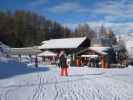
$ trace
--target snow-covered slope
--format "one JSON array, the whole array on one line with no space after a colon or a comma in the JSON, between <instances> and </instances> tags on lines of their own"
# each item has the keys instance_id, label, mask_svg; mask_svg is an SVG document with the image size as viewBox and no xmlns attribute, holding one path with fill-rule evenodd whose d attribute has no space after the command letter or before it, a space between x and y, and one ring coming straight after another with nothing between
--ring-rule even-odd
<instances>
[{"instance_id":1,"label":"snow-covered slope","mask_svg":"<svg viewBox=\"0 0 133 100\"><path fill-rule=\"evenodd\" d=\"M53 67L43 66L42 65L40 69L28 68L25 65L16 63L11 64L9 63L2 63L1 62L0 67L1 74L4 66L7 70L12 68L16 73L15 74L11 74L12 77L4 77L0 79L0 100L133 100L133 68L117 69L105 69L89 68L85 68L73 67L69 69L69 76L67 77L61 77L58 72L59 71L58 67ZM6 71L4 73L6 76Z\"/></svg>"}]
</instances>

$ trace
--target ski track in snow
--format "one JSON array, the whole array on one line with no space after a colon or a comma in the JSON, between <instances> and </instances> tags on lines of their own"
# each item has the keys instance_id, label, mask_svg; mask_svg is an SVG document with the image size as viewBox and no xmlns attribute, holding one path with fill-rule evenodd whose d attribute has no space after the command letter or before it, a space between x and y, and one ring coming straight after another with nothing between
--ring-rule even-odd
<instances>
[{"instance_id":1,"label":"ski track in snow","mask_svg":"<svg viewBox=\"0 0 133 100\"><path fill-rule=\"evenodd\" d=\"M71 75L67 77L62 77L58 75L58 69L54 68L50 68L50 70L46 72L37 72L37 73L33 75L33 72L27 79L26 75L19 77L21 76L14 77L10 79L18 80L18 83L15 83L8 86L0 86L0 100L133 100L133 93L129 92L132 91L133 91L133 85L130 83L117 79L113 78L104 72L102 71L104 73L90 73L90 76L88 72L84 74L84 69L83 71L82 69L83 73L81 73L80 75L80 71L77 76L77 72L73 74L76 76L72 75ZM0 82L3 81L8 82L13 81L9 79L5 79L7 80L0 80Z\"/></svg>"}]
</instances>

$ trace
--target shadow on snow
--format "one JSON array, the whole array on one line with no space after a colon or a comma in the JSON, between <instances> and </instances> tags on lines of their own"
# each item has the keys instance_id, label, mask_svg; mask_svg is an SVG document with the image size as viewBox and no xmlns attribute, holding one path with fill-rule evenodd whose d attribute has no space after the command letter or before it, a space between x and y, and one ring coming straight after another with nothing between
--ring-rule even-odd
<instances>
[{"instance_id":1,"label":"shadow on snow","mask_svg":"<svg viewBox=\"0 0 133 100\"><path fill-rule=\"evenodd\" d=\"M26 66L28 65L19 63L12 61L8 61L10 62L0 62L0 79L8 78L14 76L26 74L36 72L42 72L40 71L44 72L49 70L48 67L34 68L28 67Z\"/></svg>"}]
</instances>

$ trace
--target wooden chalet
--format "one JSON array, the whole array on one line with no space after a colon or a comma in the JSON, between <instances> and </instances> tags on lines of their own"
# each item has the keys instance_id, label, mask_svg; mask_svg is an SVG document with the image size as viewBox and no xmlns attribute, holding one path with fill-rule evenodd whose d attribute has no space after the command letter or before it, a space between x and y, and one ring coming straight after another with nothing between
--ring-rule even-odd
<instances>
[{"instance_id":1,"label":"wooden chalet","mask_svg":"<svg viewBox=\"0 0 133 100\"><path fill-rule=\"evenodd\" d=\"M63 50L64 50L67 55L71 55L72 62L73 61L74 61L76 57L76 53L89 47L90 47L90 40L86 37L80 37L78 38L70 38L56 39L52 39L45 41L43 41L41 46L38 48L45 51L45 50L49 50L57 53L58 55L60 51Z\"/></svg>"},{"instance_id":2,"label":"wooden chalet","mask_svg":"<svg viewBox=\"0 0 133 100\"><path fill-rule=\"evenodd\" d=\"M80 58L81 64L82 66L86 65L91 67L95 67L106 68L108 67L108 63L107 58L108 52L107 51L111 48L109 47L104 47L101 46L97 47L90 47L77 53L78 57L79 60Z\"/></svg>"}]
</instances>

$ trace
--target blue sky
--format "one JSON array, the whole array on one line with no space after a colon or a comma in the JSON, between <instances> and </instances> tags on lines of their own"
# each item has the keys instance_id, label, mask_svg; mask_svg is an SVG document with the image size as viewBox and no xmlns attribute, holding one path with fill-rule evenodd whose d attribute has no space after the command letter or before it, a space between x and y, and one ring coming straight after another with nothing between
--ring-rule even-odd
<instances>
[{"instance_id":1,"label":"blue sky","mask_svg":"<svg viewBox=\"0 0 133 100\"><path fill-rule=\"evenodd\" d=\"M67 26L71 28L73 28L77 26L77 24L88 23L91 27L95 28L101 25L105 25L107 27L112 28L115 32L116 33L128 33L133 32L133 0L0 0L0 10L10 10L14 11L17 9L28 10L36 12L41 15L43 15L47 17L47 18L58 22L65 26Z\"/></svg>"}]
</instances>

